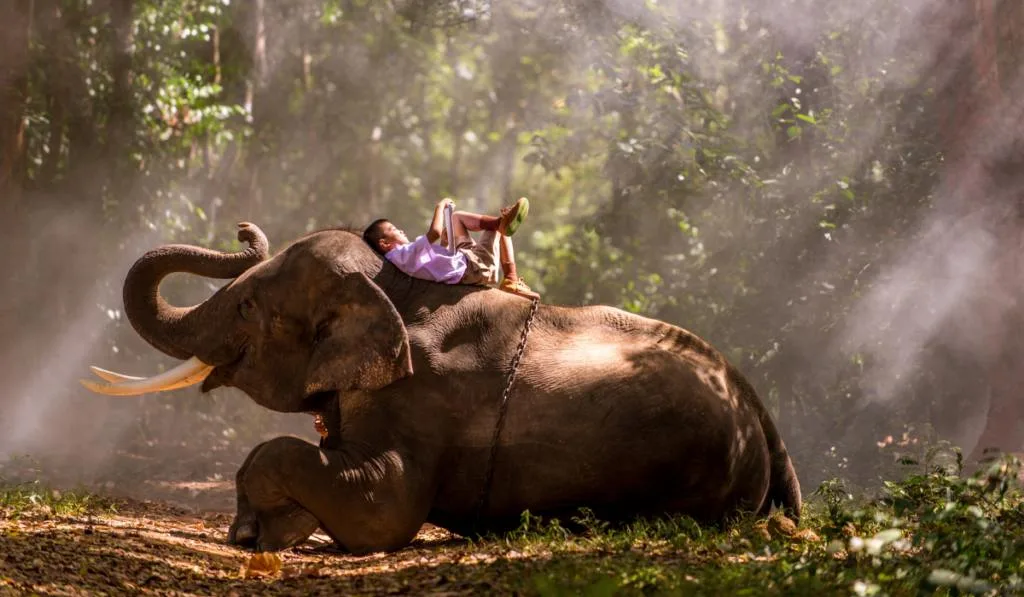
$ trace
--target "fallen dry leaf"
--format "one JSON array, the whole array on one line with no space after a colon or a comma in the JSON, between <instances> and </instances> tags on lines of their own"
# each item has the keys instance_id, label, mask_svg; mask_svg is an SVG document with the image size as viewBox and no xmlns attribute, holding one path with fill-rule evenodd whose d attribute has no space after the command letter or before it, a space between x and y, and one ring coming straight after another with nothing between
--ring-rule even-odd
<instances>
[{"instance_id":1,"label":"fallen dry leaf","mask_svg":"<svg viewBox=\"0 0 1024 597\"><path fill-rule=\"evenodd\" d=\"M256 576L273 576L280 572L282 568L282 560L276 553L266 552L260 552L252 555L246 564L242 566L241 575L244 578L250 578Z\"/></svg>"},{"instance_id":2,"label":"fallen dry leaf","mask_svg":"<svg viewBox=\"0 0 1024 597\"><path fill-rule=\"evenodd\" d=\"M798 529L792 536L792 540L800 542L817 542L822 539L813 530L804 528L806 529Z\"/></svg>"},{"instance_id":3,"label":"fallen dry leaf","mask_svg":"<svg viewBox=\"0 0 1024 597\"><path fill-rule=\"evenodd\" d=\"M775 535L787 537L791 537L796 533L797 529L796 524L790 519L780 514L776 513L769 518L767 522L767 527L770 532Z\"/></svg>"}]
</instances>

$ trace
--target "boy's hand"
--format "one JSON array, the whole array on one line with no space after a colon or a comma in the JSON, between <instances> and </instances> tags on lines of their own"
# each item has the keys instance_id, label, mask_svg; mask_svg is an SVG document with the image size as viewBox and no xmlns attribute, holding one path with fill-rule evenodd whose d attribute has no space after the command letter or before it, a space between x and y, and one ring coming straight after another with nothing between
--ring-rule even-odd
<instances>
[{"instance_id":1,"label":"boy's hand","mask_svg":"<svg viewBox=\"0 0 1024 597\"><path fill-rule=\"evenodd\" d=\"M322 415L316 414L314 417L314 427L315 429L321 437L326 438L329 434L327 427L323 420Z\"/></svg>"},{"instance_id":2,"label":"boy's hand","mask_svg":"<svg viewBox=\"0 0 1024 597\"><path fill-rule=\"evenodd\" d=\"M440 238L444 228L443 217L445 207L449 205L455 206L451 198L444 198L439 201L435 207L435 211L426 235L427 241L432 244L436 242Z\"/></svg>"}]
</instances>

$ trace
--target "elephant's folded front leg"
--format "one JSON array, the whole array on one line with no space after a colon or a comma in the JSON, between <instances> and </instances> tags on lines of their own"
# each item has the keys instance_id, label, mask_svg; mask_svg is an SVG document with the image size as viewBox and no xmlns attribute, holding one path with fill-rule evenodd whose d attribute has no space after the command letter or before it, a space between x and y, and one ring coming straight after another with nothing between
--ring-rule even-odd
<instances>
[{"instance_id":1,"label":"elephant's folded front leg","mask_svg":"<svg viewBox=\"0 0 1024 597\"><path fill-rule=\"evenodd\" d=\"M229 538L233 543L253 545L262 550L280 550L299 544L321 527L343 548L356 553L397 549L407 544L415 535L426 516L429 504L411 484L397 450L359 456L351 449L325 449L292 437L280 437L262 444L255 449L239 472L237 482L239 510Z\"/></svg>"},{"instance_id":2,"label":"elephant's folded front leg","mask_svg":"<svg viewBox=\"0 0 1024 597\"><path fill-rule=\"evenodd\" d=\"M306 510L277 486L277 481L264 469L265 463L264 457L270 442L264 442L251 451L236 475L237 507L236 515L227 535L229 543L264 551L275 551L294 546L306 540L321 525L315 516Z\"/></svg>"}]
</instances>

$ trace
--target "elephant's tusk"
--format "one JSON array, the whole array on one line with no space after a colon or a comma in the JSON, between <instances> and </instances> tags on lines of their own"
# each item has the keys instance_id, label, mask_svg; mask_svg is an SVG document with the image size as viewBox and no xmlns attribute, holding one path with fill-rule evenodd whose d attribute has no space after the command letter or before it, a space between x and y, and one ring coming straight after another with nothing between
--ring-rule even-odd
<instances>
[{"instance_id":1,"label":"elephant's tusk","mask_svg":"<svg viewBox=\"0 0 1024 597\"><path fill-rule=\"evenodd\" d=\"M127 381L139 381L145 379L144 377L128 376L94 366L90 366L90 370L97 376L106 381L113 383L119 383Z\"/></svg>"},{"instance_id":2,"label":"elephant's tusk","mask_svg":"<svg viewBox=\"0 0 1024 597\"><path fill-rule=\"evenodd\" d=\"M212 366L209 371L201 371L194 376L190 376L178 382L165 386L146 391L133 390L131 393L124 393L125 389L128 387L125 382L106 384L99 384L90 380L80 380L81 383L91 390L110 395L125 395L123 396L136 395L148 392L162 392L174 390L194 385L204 380L212 370ZM145 382L146 378L134 378L134 376L121 376L124 380L131 381L134 379Z\"/></svg>"},{"instance_id":3,"label":"elephant's tusk","mask_svg":"<svg viewBox=\"0 0 1024 597\"><path fill-rule=\"evenodd\" d=\"M131 376L122 374L94 366L90 366L90 370L99 377L113 384L118 384L131 381L142 381L146 379L145 377ZM162 388L158 391L167 391L183 387L187 387L196 383L190 377L172 385ZM91 381L90 389L98 385ZM107 387L101 385L98 387Z\"/></svg>"},{"instance_id":4,"label":"elephant's tusk","mask_svg":"<svg viewBox=\"0 0 1024 597\"><path fill-rule=\"evenodd\" d=\"M99 377L113 384L118 384L131 381L143 381L147 378L142 377L126 375L104 369L94 366L90 366L90 370ZM167 391L196 384L190 377L181 381L161 389L158 391ZM98 385L93 382L92 385Z\"/></svg>"},{"instance_id":5,"label":"elephant's tusk","mask_svg":"<svg viewBox=\"0 0 1024 597\"><path fill-rule=\"evenodd\" d=\"M126 376L95 367L91 368L96 375L113 383L104 384L89 380L79 380L82 385L94 392L114 396L134 396L152 392L167 391L189 386L202 382L210 373L214 367L201 361L195 356L168 371L149 378L138 378L131 376Z\"/></svg>"}]
</instances>

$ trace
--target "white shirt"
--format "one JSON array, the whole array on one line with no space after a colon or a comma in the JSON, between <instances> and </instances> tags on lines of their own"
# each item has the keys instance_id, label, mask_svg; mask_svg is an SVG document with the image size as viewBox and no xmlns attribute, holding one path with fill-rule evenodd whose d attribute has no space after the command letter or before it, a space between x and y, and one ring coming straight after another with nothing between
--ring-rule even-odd
<instances>
[{"instance_id":1,"label":"white shirt","mask_svg":"<svg viewBox=\"0 0 1024 597\"><path fill-rule=\"evenodd\" d=\"M465 255L459 250L449 251L446 247L429 243L425 235L420 235L413 242L396 247L384 255L391 262L399 269L411 276L422 279L449 284L458 284L465 273L467 266Z\"/></svg>"}]
</instances>

